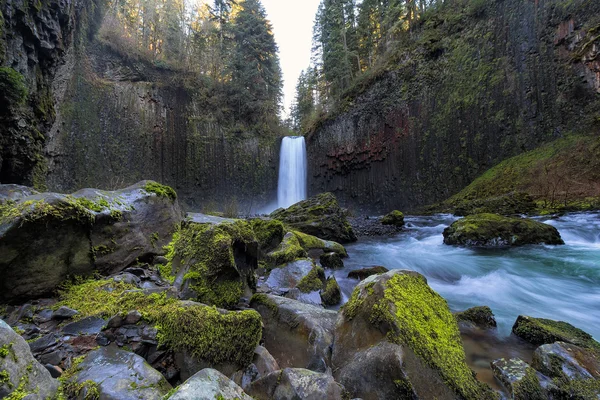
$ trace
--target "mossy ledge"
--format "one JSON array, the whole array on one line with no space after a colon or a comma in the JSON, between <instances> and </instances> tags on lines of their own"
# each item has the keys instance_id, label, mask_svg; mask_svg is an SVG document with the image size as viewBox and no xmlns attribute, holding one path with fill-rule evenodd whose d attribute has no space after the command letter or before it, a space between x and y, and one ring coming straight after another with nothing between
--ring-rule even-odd
<instances>
[{"instance_id":1,"label":"mossy ledge","mask_svg":"<svg viewBox=\"0 0 600 400\"><path fill-rule=\"evenodd\" d=\"M512 329L514 334L535 345L539 345L548 344L560 341L573 344L582 347L594 350L600 354L600 343L594 340L591 335L578 328L566 322L526 316L520 315L517 319Z\"/></svg>"},{"instance_id":2,"label":"mossy ledge","mask_svg":"<svg viewBox=\"0 0 600 400\"><path fill-rule=\"evenodd\" d=\"M176 351L189 351L194 356L216 365L222 363L233 363L241 367L248 365L252 359L254 350L258 344L262 335L262 323L260 315L254 310L235 312L229 312L198 303L184 302L167 297L165 293L146 295L134 286L126 283L109 280L90 280L77 282L63 289L60 294L61 301L54 307L66 306L79 311L78 318L96 315L108 317L134 310L139 311L145 320L157 327L160 346Z\"/></svg>"},{"instance_id":3,"label":"mossy ledge","mask_svg":"<svg viewBox=\"0 0 600 400\"><path fill-rule=\"evenodd\" d=\"M177 198L177 194L174 189L170 187L153 181L149 181L143 188L146 192L155 194L160 197L165 197L170 199L174 202Z\"/></svg>"}]
</instances>

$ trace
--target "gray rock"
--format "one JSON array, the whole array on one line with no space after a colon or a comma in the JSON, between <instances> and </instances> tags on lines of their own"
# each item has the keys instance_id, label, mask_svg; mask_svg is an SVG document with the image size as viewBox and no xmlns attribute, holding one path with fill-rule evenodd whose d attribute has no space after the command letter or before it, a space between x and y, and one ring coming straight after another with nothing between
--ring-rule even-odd
<instances>
[{"instance_id":1,"label":"gray rock","mask_svg":"<svg viewBox=\"0 0 600 400\"><path fill-rule=\"evenodd\" d=\"M248 367L235 373L231 379L238 385L244 389L251 383L272 372L274 372L280 369L278 363L268 351L267 349L262 346L257 346L254 354L253 361Z\"/></svg>"},{"instance_id":2,"label":"gray rock","mask_svg":"<svg viewBox=\"0 0 600 400\"><path fill-rule=\"evenodd\" d=\"M168 259L166 257L162 256L156 256L155 258L154 256L153 263L155 265L165 265L168 263Z\"/></svg>"},{"instance_id":3,"label":"gray rock","mask_svg":"<svg viewBox=\"0 0 600 400\"><path fill-rule=\"evenodd\" d=\"M124 322L125 324L132 325L136 324L142 319L142 315L139 311L135 310L134 311L130 311L126 316Z\"/></svg>"},{"instance_id":4,"label":"gray rock","mask_svg":"<svg viewBox=\"0 0 600 400\"><path fill-rule=\"evenodd\" d=\"M251 306L261 314L264 325L263 341L265 347L282 368L292 367L309 369L321 372L326 371L330 365L331 355L331 347L333 343L333 332L338 312L328 310L294 300L272 295L259 294L252 297Z\"/></svg>"},{"instance_id":5,"label":"gray rock","mask_svg":"<svg viewBox=\"0 0 600 400\"><path fill-rule=\"evenodd\" d=\"M293 288L286 293L284 297L302 302L308 304L313 305L318 307L322 307L322 299L319 291L315 291L307 293L302 293L298 288Z\"/></svg>"},{"instance_id":6,"label":"gray rock","mask_svg":"<svg viewBox=\"0 0 600 400\"><path fill-rule=\"evenodd\" d=\"M58 343L58 338L56 334L50 333L34 341L29 343L30 351L34 353L38 353L43 351L48 348Z\"/></svg>"},{"instance_id":7,"label":"gray rock","mask_svg":"<svg viewBox=\"0 0 600 400\"><path fill-rule=\"evenodd\" d=\"M95 382L102 400L137 400L141 399L154 400L160 400L172 387L159 372L155 370L141 357L133 353L120 350L112 346L107 346L89 353L84 360L78 367L78 371L70 381L81 384L87 381Z\"/></svg>"},{"instance_id":8,"label":"gray rock","mask_svg":"<svg viewBox=\"0 0 600 400\"><path fill-rule=\"evenodd\" d=\"M58 320L69 319L73 317L78 314L79 314L79 312L73 309L69 308L65 306L61 306L52 314L52 318Z\"/></svg>"},{"instance_id":9,"label":"gray rock","mask_svg":"<svg viewBox=\"0 0 600 400\"><path fill-rule=\"evenodd\" d=\"M40 193L35 190L31 188L24 186L13 184L2 184L0 187L0 204L1 204L7 201L16 201Z\"/></svg>"},{"instance_id":10,"label":"gray rock","mask_svg":"<svg viewBox=\"0 0 600 400\"><path fill-rule=\"evenodd\" d=\"M64 357L64 353L60 350L56 350L49 353L40 355L39 360L42 364L59 365L61 361L62 361Z\"/></svg>"},{"instance_id":11,"label":"gray rock","mask_svg":"<svg viewBox=\"0 0 600 400\"><path fill-rule=\"evenodd\" d=\"M105 326L107 322L105 319L98 317L91 316L72 323L65 325L62 330L62 333L68 335L92 335L99 334Z\"/></svg>"},{"instance_id":12,"label":"gray rock","mask_svg":"<svg viewBox=\"0 0 600 400\"><path fill-rule=\"evenodd\" d=\"M299 368L288 368L271 373L260 379L250 384L246 389L246 393L255 398L260 399L295 400L341 400L344 392L343 388L329 375Z\"/></svg>"},{"instance_id":13,"label":"gray rock","mask_svg":"<svg viewBox=\"0 0 600 400\"><path fill-rule=\"evenodd\" d=\"M124 319L119 313L108 320L107 324L107 328L112 329L118 328L122 326L124 323Z\"/></svg>"},{"instance_id":14,"label":"gray rock","mask_svg":"<svg viewBox=\"0 0 600 400\"><path fill-rule=\"evenodd\" d=\"M543 400L548 398L547 394L540 384L540 380L544 378L521 359L513 359L507 360L503 358L490 363L495 377L500 381L510 394L512 399L517 400Z\"/></svg>"},{"instance_id":15,"label":"gray rock","mask_svg":"<svg viewBox=\"0 0 600 400\"><path fill-rule=\"evenodd\" d=\"M139 287L141 283L141 281L139 277L131 273L127 272L123 272L113 277L112 280L116 282L121 282Z\"/></svg>"},{"instance_id":16,"label":"gray rock","mask_svg":"<svg viewBox=\"0 0 600 400\"><path fill-rule=\"evenodd\" d=\"M63 372L64 372L60 367L53 365L49 364L45 364L44 366L48 371L50 373L51 377L56 379L62 376Z\"/></svg>"},{"instance_id":17,"label":"gray rock","mask_svg":"<svg viewBox=\"0 0 600 400\"><path fill-rule=\"evenodd\" d=\"M40 311L34 316L34 322L35 322L39 324L47 322L51 320L55 312L51 309L45 309Z\"/></svg>"},{"instance_id":18,"label":"gray rock","mask_svg":"<svg viewBox=\"0 0 600 400\"><path fill-rule=\"evenodd\" d=\"M170 398L170 400L185 400L214 399L221 398L226 399L253 400L240 387L217 370L208 368L202 370L191 377L185 382L179 386Z\"/></svg>"},{"instance_id":19,"label":"gray rock","mask_svg":"<svg viewBox=\"0 0 600 400\"><path fill-rule=\"evenodd\" d=\"M223 223L231 222L235 222L235 219L218 217L199 213L187 213L186 220L196 223L203 224L208 224L217 225Z\"/></svg>"},{"instance_id":20,"label":"gray rock","mask_svg":"<svg viewBox=\"0 0 600 400\"><path fill-rule=\"evenodd\" d=\"M276 292L281 292L280 289L286 289L295 288L302 278L306 276L311 271L314 266L312 259L301 259L286 264L280 267L273 269L264 283L263 290L268 290Z\"/></svg>"},{"instance_id":21,"label":"gray rock","mask_svg":"<svg viewBox=\"0 0 600 400\"><path fill-rule=\"evenodd\" d=\"M600 380L600 356L598 352L574 345L569 343L559 342L540 346L535 350L533 358L532 365L536 370L552 378L556 378L564 382L573 381Z\"/></svg>"},{"instance_id":22,"label":"gray rock","mask_svg":"<svg viewBox=\"0 0 600 400\"><path fill-rule=\"evenodd\" d=\"M28 398L33 400L51 398L56 394L58 387L58 381L53 379L49 371L44 367L34 358L26 341L19 335L7 324L0 319L0 349L5 356L0 356L0 370L2 373L2 379L0 379L0 398L8 397L13 391L19 388L24 392L28 394Z\"/></svg>"}]
</instances>

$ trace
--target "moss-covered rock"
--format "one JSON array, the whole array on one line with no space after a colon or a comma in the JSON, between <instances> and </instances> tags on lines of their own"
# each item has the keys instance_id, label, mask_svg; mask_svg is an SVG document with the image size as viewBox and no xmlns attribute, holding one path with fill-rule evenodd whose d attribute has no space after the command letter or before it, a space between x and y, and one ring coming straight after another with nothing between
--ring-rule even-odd
<instances>
[{"instance_id":1,"label":"moss-covered rock","mask_svg":"<svg viewBox=\"0 0 600 400\"><path fill-rule=\"evenodd\" d=\"M307 254L306 250L301 245L296 235L291 232L286 233L281 242L274 250L266 254L265 258L268 266L273 267L288 263L300 258L306 258Z\"/></svg>"},{"instance_id":2,"label":"moss-covered rock","mask_svg":"<svg viewBox=\"0 0 600 400\"><path fill-rule=\"evenodd\" d=\"M368 267L357 270L350 271L348 274L348 278L363 280L369 277L369 276L381 274L389 272L389 270L382 266L374 266L372 267Z\"/></svg>"},{"instance_id":3,"label":"moss-covered rock","mask_svg":"<svg viewBox=\"0 0 600 400\"><path fill-rule=\"evenodd\" d=\"M325 286L321 292L321 297L322 301L325 306L334 306L340 304L341 300L341 290L337 281L333 275L326 280Z\"/></svg>"},{"instance_id":4,"label":"moss-covered rock","mask_svg":"<svg viewBox=\"0 0 600 400\"><path fill-rule=\"evenodd\" d=\"M478 307L474 307L461 312L455 313L454 315L460 326L461 323L469 325L473 325L482 329L486 329L495 328L497 325L494 315L492 311L489 307L485 306Z\"/></svg>"},{"instance_id":5,"label":"moss-covered rock","mask_svg":"<svg viewBox=\"0 0 600 400\"><path fill-rule=\"evenodd\" d=\"M292 288L296 288L301 280L309 274L315 267L313 260L308 258L302 258L272 269L268 272L268 276L261 287L269 292L282 294Z\"/></svg>"},{"instance_id":6,"label":"moss-covered rock","mask_svg":"<svg viewBox=\"0 0 600 400\"><path fill-rule=\"evenodd\" d=\"M0 103L3 107L7 107L22 104L27 99L28 91L23 75L12 68L8 67L0 67Z\"/></svg>"},{"instance_id":7,"label":"moss-covered rock","mask_svg":"<svg viewBox=\"0 0 600 400\"><path fill-rule=\"evenodd\" d=\"M289 226L304 233L328 240L332 240L342 243L346 243L356 241L356 237L351 227L346 218L346 212L339 207L337 200L333 194L329 193L324 193L298 203L286 209L280 209L275 211L270 215L272 218L280 220Z\"/></svg>"},{"instance_id":8,"label":"moss-covered rock","mask_svg":"<svg viewBox=\"0 0 600 400\"><path fill-rule=\"evenodd\" d=\"M223 399L252 400L252 398L243 392L242 388L217 370L207 368L195 374L178 387L176 389L168 399L173 400L218 399Z\"/></svg>"},{"instance_id":9,"label":"moss-covered rock","mask_svg":"<svg viewBox=\"0 0 600 400\"><path fill-rule=\"evenodd\" d=\"M495 247L518 246L530 244L537 244L560 245L564 243L556 227L529 219L504 217L496 214L478 214L468 216L455 222L443 232L445 245L460 245L472 247Z\"/></svg>"},{"instance_id":10,"label":"moss-covered rock","mask_svg":"<svg viewBox=\"0 0 600 400\"><path fill-rule=\"evenodd\" d=\"M285 368L285 369L271 373L252 383L247 387L246 392L256 399L316 399L339 400L346 398L343 388L337 383L333 379L330 374L320 373L300 368Z\"/></svg>"},{"instance_id":11,"label":"moss-covered rock","mask_svg":"<svg viewBox=\"0 0 600 400\"><path fill-rule=\"evenodd\" d=\"M192 222L186 222L179 232L175 234L166 257L169 261L166 268L175 276L174 285L179 290L181 299L192 299L208 304L224 307L234 307L244 295L250 297L256 286L256 278L255 271L258 265L258 244L250 223L238 219L238 221L218 224L200 224Z\"/></svg>"},{"instance_id":12,"label":"moss-covered rock","mask_svg":"<svg viewBox=\"0 0 600 400\"><path fill-rule=\"evenodd\" d=\"M392 225L397 227L401 227L404 226L404 214L398 210L394 210L383 217L380 222L384 225Z\"/></svg>"},{"instance_id":13,"label":"moss-covered rock","mask_svg":"<svg viewBox=\"0 0 600 400\"><path fill-rule=\"evenodd\" d=\"M512 331L514 334L530 343L537 345L550 344L556 342L562 342L569 343L586 348L594 349L600 352L600 343L594 340L592 336L582 330L562 321L557 321L520 315L513 326Z\"/></svg>"},{"instance_id":14,"label":"moss-covered rock","mask_svg":"<svg viewBox=\"0 0 600 400\"><path fill-rule=\"evenodd\" d=\"M394 393L395 398L437 398L492 399L497 398L490 388L478 382L467 365L456 320L449 310L446 301L429 287L425 278L416 272L394 270L384 274L367 278L356 287L349 302L345 305L337 321L332 360L336 377L344 375L349 387L352 381L363 379L343 373L366 360L358 356L363 351L385 341L401 347L401 356L396 366L388 365L385 370L401 370L402 374L393 376L384 372L376 378L379 386L389 388L386 393ZM351 394L359 397L367 394L360 391Z\"/></svg>"},{"instance_id":15,"label":"moss-covered rock","mask_svg":"<svg viewBox=\"0 0 600 400\"><path fill-rule=\"evenodd\" d=\"M286 233L283 223L279 221L270 219L262 219L259 218L250 220L250 222L257 238L261 251L266 252L273 250L282 242Z\"/></svg>"},{"instance_id":16,"label":"moss-covered rock","mask_svg":"<svg viewBox=\"0 0 600 400\"><path fill-rule=\"evenodd\" d=\"M521 359L500 359L492 362L491 365L494 376L500 381L510 394L512 400L544 400L548 398L546 391L542 387L536 371Z\"/></svg>"},{"instance_id":17,"label":"moss-covered rock","mask_svg":"<svg viewBox=\"0 0 600 400\"><path fill-rule=\"evenodd\" d=\"M343 262L340 256L336 253L325 253L321 255L319 259L321 264L324 268L335 269L342 269L344 266Z\"/></svg>"},{"instance_id":18,"label":"moss-covered rock","mask_svg":"<svg viewBox=\"0 0 600 400\"><path fill-rule=\"evenodd\" d=\"M297 231L292 231L298 239L300 244L306 251L317 250L321 250L324 252L333 252L337 254L341 257L347 257L348 255L346 250L344 246L334 241L321 239L315 236L310 235Z\"/></svg>"},{"instance_id":19,"label":"moss-covered rock","mask_svg":"<svg viewBox=\"0 0 600 400\"><path fill-rule=\"evenodd\" d=\"M309 293L321 290L325 283L325 271L319 266L315 265L306 276L303 277L298 283L296 287L303 293Z\"/></svg>"}]
</instances>

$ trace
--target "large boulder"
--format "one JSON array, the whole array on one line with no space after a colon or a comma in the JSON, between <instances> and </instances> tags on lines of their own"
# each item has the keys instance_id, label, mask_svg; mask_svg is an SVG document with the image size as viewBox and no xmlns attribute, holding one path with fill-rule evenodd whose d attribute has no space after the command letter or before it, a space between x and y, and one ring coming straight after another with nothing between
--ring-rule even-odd
<instances>
[{"instance_id":1,"label":"large boulder","mask_svg":"<svg viewBox=\"0 0 600 400\"><path fill-rule=\"evenodd\" d=\"M285 292L289 291L289 289L297 287L300 282L315 268L315 264L311 259L303 258L272 269L261 288L266 291L283 294Z\"/></svg>"},{"instance_id":2,"label":"large boulder","mask_svg":"<svg viewBox=\"0 0 600 400\"><path fill-rule=\"evenodd\" d=\"M327 400L339 400L343 399L344 391L342 387L329 375L299 368L288 368L274 372L250 384L245 390L249 395L258 400Z\"/></svg>"},{"instance_id":3,"label":"large boulder","mask_svg":"<svg viewBox=\"0 0 600 400\"><path fill-rule=\"evenodd\" d=\"M490 388L478 382L467 365L456 320L448 308L446 301L429 287L425 278L417 272L394 270L385 274L369 277L356 287L349 302L345 305L337 320L332 358L333 375L348 389L352 388L351 395L367 400L380 398L377 393L386 393L385 398L492 399L497 398ZM386 365L383 370L379 365ZM374 393L371 388L378 388Z\"/></svg>"},{"instance_id":4,"label":"large boulder","mask_svg":"<svg viewBox=\"0 0 600 400\"><path fill-rule=\"evenodd\" d=\"M251 383L267 375L280 369L278 363L268 351L267 349L262 346L256 346L252 363L245 368L236 372L231 379L237 384L244 389Z\"/></svg>"},{"instance_id":5,"label":"large boulder","mask_svg":"<svg viewBox=\"0 0 600 400\"><path fill-rule=\"evenodd\" d=\"M386 225L392 225L398 227L403 227L405 222L404 219L404 214L398 210L394 210L386 215L381 219L381 224Z\"/></svg>"},{"instance_id":6,"label":"large boulder","mask_svg":"<svg viewBox=\"0 0 600 400\"><path fill-rule=\"evenodd\" d=\"M336 197L331 193L323 193L293 205L286 209L279 209L273 212L270 217L281 221L297 230L323 239L336 241L340 243L346 243L356 241L356 237L350 225L347 220L346 211L339 207Z\"/></svg>"},{"instance_id":7,"label":"large boulder","mask_svg":"<svg viewBox=\"0 0 600 400\"><path fill-rule=\"evenodd\" d=\"M600 352L600 343L594 340L591 335L578 328L577 328L566 322L520 315L513 326L512 331L515 335L534 345L540 345L553 343L558 341L577 345L582 347L594 349Z\"/></svg>"},{"instance_id":8,"label":"large boulder","mask_svg":"<svg viewBox=\"0 0 600 400\"><path fill-rule=\"evenodd\" d=\"M295 260L307 257L307 253L300 243L297 236L291 232L287 232L277 247L266 254L265 258L268 266L270 267L274 267L295 261Z\"/></svg>"},{"instance_id":9,"label":"large boulder","mask_svg":"<svg viewBox=\"0 0 600 400\"><path fill-rule=\"evenodd\" d=\"M261 314L264 325L263 339L264 345L277 361L280 367L285 368L289 367L306 368L316 371L323 372L330 366L331 352L331 347L333 343L333 331L337 315L336 311L331 311L298 301L273 295L257 294L252 297L250 305Z\"/></svg>"},{"instance_id":10,"label":"large boulder","mask_svg":"<svg viewBox=\"0 0 600 400\"><path fill-rule=\"evenodd\" d=\"M251 226L248 222L240 220L216 224L208 223L185 222L180 230L174 236L167 255L168 264L163 269L172 279L181 299L192 299L203 303L226 308L234 308L243 296L250 298L256 286L257 280L255 272L258 266L258 243Z\"/></svg>"},{"instance_id":11,"label":"large boulder","mask_svg":"<svg viewBox=\"0 0 600 400\"><path fill-rule=\"evenodd\" d=\"M507 390L511 396L511 400L544 400L548 398L546 392L540 383L540 379L544 379L536 371L521 359L511 359L507 360L503 358L492 362L491 367L494 375L502 384Z\"/></svg>"},{"instance_id":12,"label":"large boulder","mask_svg":"<svg viewBox=\"0 0 600 400\"><path fill-rule=\"evenodd\" d=\"M0 274L5 278L0 281L0 302L14 302L43 296L52 292L69 276L85 276L97 271L104 273L118 272L138 260L151 259L162 252L162 246L167 244L182 218L182 214L172 189L149 180L119 191L111 192L87 189L68 195L48 193L19 196L14 201L7 196L0 206Z\"/></svg>"},{"instance_id":13,"label":"large boulder","mask_svg":"<svg viewBox=\"0 0 600 400\"><path fill-rule=\"evenodd\" d=\"M562 245L564 243L557 229L553 226L529 219L504 217L496 214L474 214L455 222L443 231L444 243L448 245L459 245L473 247L496 247L519 246L530 244Z\"/></svg>"},{"instance_id":14,"label":"large boulder","mask_svg":"<svg viewBox=\"0 0 600 400\"><path fill-rule=\"evenodd\" d=\"M252 398L243 392L241 388L217 370L207 368L197 373L177 388L169 399L172 400L187 400L210 399L227 399L252 400Z\"/></svg>"},{"instance_id":15,"label":"large boulder","mask_svg":"<svg viewBox=\"0 0 600 400\"><path fill-rule=\"evenodd\" d=\"M19 335L7 324L2 320L0 320L0 398L16 398L20 399L25 398L33 400L43 400L48 398L52 398L56 395L59 384L57 380L53 379L48 371L34 358L26 341Z\"/></svg>"},{"instance_id":16,"label":"large boulder","mask_svg":"<svg viewBox=\"0 0 600 400\"><path fill-rule=\"evenodd\" d=\"M141 357L133 353L121 350L114 346L109 346L90 352L81 363L75 366L73 375L64 381L68 398L97 398L105 400L136 400L140 399L157 400L162 399L172 387L159 372L155 370Z\"/></svg>"}]
</instances>

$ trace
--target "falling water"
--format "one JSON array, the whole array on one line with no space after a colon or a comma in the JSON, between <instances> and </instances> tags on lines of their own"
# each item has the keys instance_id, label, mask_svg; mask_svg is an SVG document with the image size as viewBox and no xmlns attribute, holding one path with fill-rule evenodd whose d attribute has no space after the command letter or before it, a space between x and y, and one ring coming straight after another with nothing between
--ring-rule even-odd
<instances>
[{"instance_id":1,"label":"falling water","mask_svg":"<svg viewBox=\"0 0 600 400\"><path fill-rule=\"evenodd\" d=\"M278 207L282 207L286 208L300 201L306 199L307 191L307 161L305 140L304 137L285 137L282 143L280 155L280 164L278 188Z\"/></svg>"}]
</instances>

